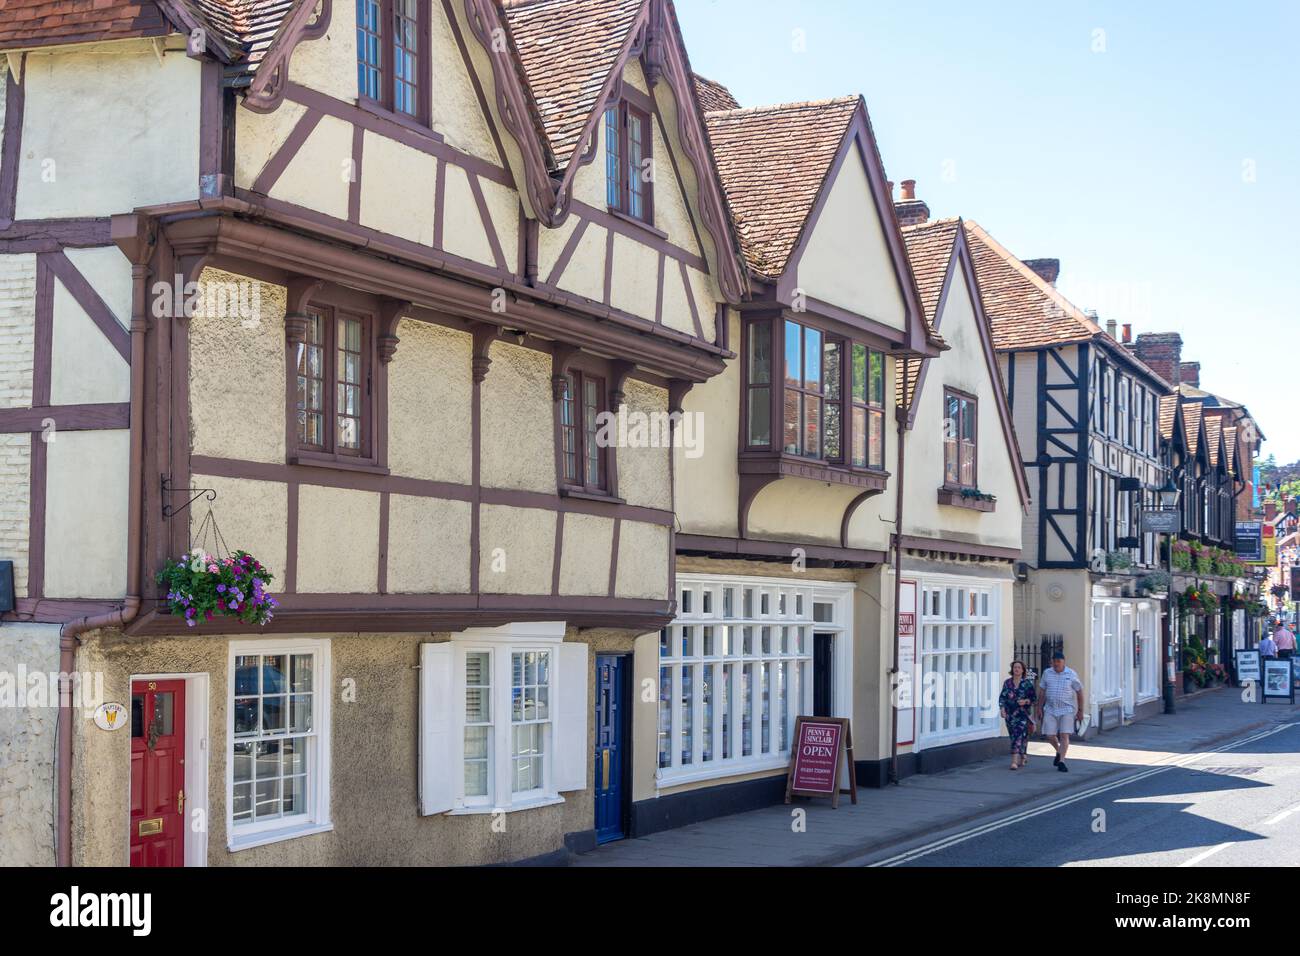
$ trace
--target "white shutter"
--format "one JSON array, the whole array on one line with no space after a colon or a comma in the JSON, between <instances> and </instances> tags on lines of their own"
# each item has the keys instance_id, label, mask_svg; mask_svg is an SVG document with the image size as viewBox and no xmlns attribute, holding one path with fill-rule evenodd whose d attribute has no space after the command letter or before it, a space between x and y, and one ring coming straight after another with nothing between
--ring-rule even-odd
<instances>
[{"instance_id":1,"label":"white shutter","mask_svg":"<svg viewBox=\"0 0 1300 956\"><path fill-rule=\"evenodd\" d=\"M555 791L560 792L587 789L587 758L590 751L587 726L589 710L588 699L589 674L588 669L588 644L580 642L564 642L558 645L558 679L555 723L554 728L554 763L553 774Z\"/></svg>"},{"instance_id":2,"label":"white shutter","mask_svg":"<svg viewBox=\"0 0 1300 956\"><path fill-rule=\"evenodd\" d=\"M451 810L454 801L453 786L456 777L453 771L453 644L445 642L421 644L419 745L420 812L423 816Z\"/></svg>"}]
</instances>

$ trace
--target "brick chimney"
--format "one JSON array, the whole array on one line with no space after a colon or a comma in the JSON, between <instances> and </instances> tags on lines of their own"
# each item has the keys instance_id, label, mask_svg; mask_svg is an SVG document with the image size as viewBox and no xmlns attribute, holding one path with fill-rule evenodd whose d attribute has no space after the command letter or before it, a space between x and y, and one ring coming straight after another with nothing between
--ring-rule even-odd
<instances>
[{"instance_id":1,"label":"brick chimney","mask_svg":"<svg viewBox=\"0 0 1300 956\"><path fill-rule=\"evenodd\" d=\"M1055 258L1037 258L1022 260L1022 262L1049 284L1054 286L1060 273L1060 260Z\"/></svg>"},{"instance_id":2,"label":"brick chimney","mask_svg":"<svg viewBox=\"0 0 1300 956\"><path fill-rule=\"evenodd\" d=\"M923 201L916 198L915 193L916 180L911 179L901 181L901 199L895 203L896 218L900 226L905 226L924 223L928 221L930 213L928 205Z\"/></svg>"},{"instance_id":3,"label":"brick chimney","mask_svg":"<svg viewBox=\"0 0 1300 956\"><path fill-rule=\"evenodd\" d=\"M1294 515L1297 511L1297 499L1293 497L1283 499L1284 503L1285 513L1289 515Z\"/></svg>"},{"instance_id":4,"label":"brick chimney","mask_svg":"<svg viewBox=\"0 0 1300 956\"><path fill-rule=\"evenodd\" d=\"M1264 512L1265 520L1270 522L1276 518L1277 514L1277 507L1275 501L1269 500L1264 501Z\"/></svg>"},{"instance_id":5,"label":"brick chimney","mask_svg":"<svg viewBox=\"0 0 1300 956\"><path fill-rule=\"evenodd\" d=\"M1181 362L1179 366L1179 374L1181 382L1191 385L1192 387L1199 388L1199 380L1200 362Z\"/></svg>"},{"instance_id":6,"label":"brick chimney","mask_svg":"<svg viewBox=\"0 0 1300 956\"><path fill-rule=\"evenodd\" d=\"M1139 359L1172 385L1177 386L1180 381L1179 375L1181 363L1182 340L1178 332L1168 333L1143 333L1138 335L1134 341L1132 351Z\"/></svg>"}]
</instances>

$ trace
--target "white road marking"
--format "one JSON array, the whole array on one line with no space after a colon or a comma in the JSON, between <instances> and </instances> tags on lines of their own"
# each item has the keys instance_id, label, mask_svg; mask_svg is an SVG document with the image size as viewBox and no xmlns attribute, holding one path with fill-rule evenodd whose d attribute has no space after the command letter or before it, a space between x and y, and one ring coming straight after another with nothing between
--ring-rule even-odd
<instances>
[{"instance_id":1,"label":"white road marking","mask_svg":"<svg viewBox=\"0 0 1300 956\"><path fill-rule=\"evenodd\" d=\"M969 840L1102 793L1110 791L1183 766L1206 756L1234 749L1294 727L1295 723L1285 723L1273 728L1214 749L1180 756L1168 763L1159 765L1107 784L1101 785L1072 796L1061 798L1039 807L1011 815L874 863L868 865L874 867L891 867L920 858Z\"/></svg>"},{"instance_id":2,"label":"white road marking","mask_svg":"<svg viewBox=\"0 0 1300 956\"><path fill-rule=\"evenodd\" d=\"M1201 862L1210 856L1230 846L1235 845L1231 842L1226 842L1203 852L1192 858L1178 865L1181 867L1187 867L1194 866Z\"/></svg>"},{"instance_id":3,"label":"white road marking","mask_svg":"<svg viewBox=\"0 0 1300 956\"><path fill-rule=\"evenodd\" d=\"M1278 823L1295 813L1300 811L1300 804L1280 813L1264 822L1264 825L1270 825Z\"/></svg>"}]
</instances>

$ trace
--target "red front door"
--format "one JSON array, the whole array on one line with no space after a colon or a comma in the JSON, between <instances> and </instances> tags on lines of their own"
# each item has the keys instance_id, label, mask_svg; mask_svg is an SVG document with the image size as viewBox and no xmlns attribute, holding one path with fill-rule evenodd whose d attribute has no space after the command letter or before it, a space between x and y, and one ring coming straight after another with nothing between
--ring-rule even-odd
<instances>
[{"instance_id":1,"label":"red front door","mask_svg":"<svg viewBox=\"0 0 1300 956\"><path fill-rule=\"evenodd\" d=\"M130 799L130 862L133 867L167 867L184 865L184 835L185 680L141 680L132 683L132 737Z\"/></svg>"}]
</instances>

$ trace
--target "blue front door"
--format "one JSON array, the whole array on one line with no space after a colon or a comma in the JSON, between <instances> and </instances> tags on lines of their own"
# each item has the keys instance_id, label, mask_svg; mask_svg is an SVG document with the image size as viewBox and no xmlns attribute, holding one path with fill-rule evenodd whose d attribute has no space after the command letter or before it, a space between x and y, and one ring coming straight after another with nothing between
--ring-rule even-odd
<instances>
[{"instance_id":1,"label":"blue front door","mask_svg":"<svg viewBox=\"0 0 1300 956\"><path fill-rule=\"evenodd\" d=\"M604 843L623 838L625 817L623 775L627 721L630 716L626 709L624 688L628 657L600 655L596 659L595 750L594 772L595 782L595 826L597 842Z\"/></svg>"}]
</instances>

